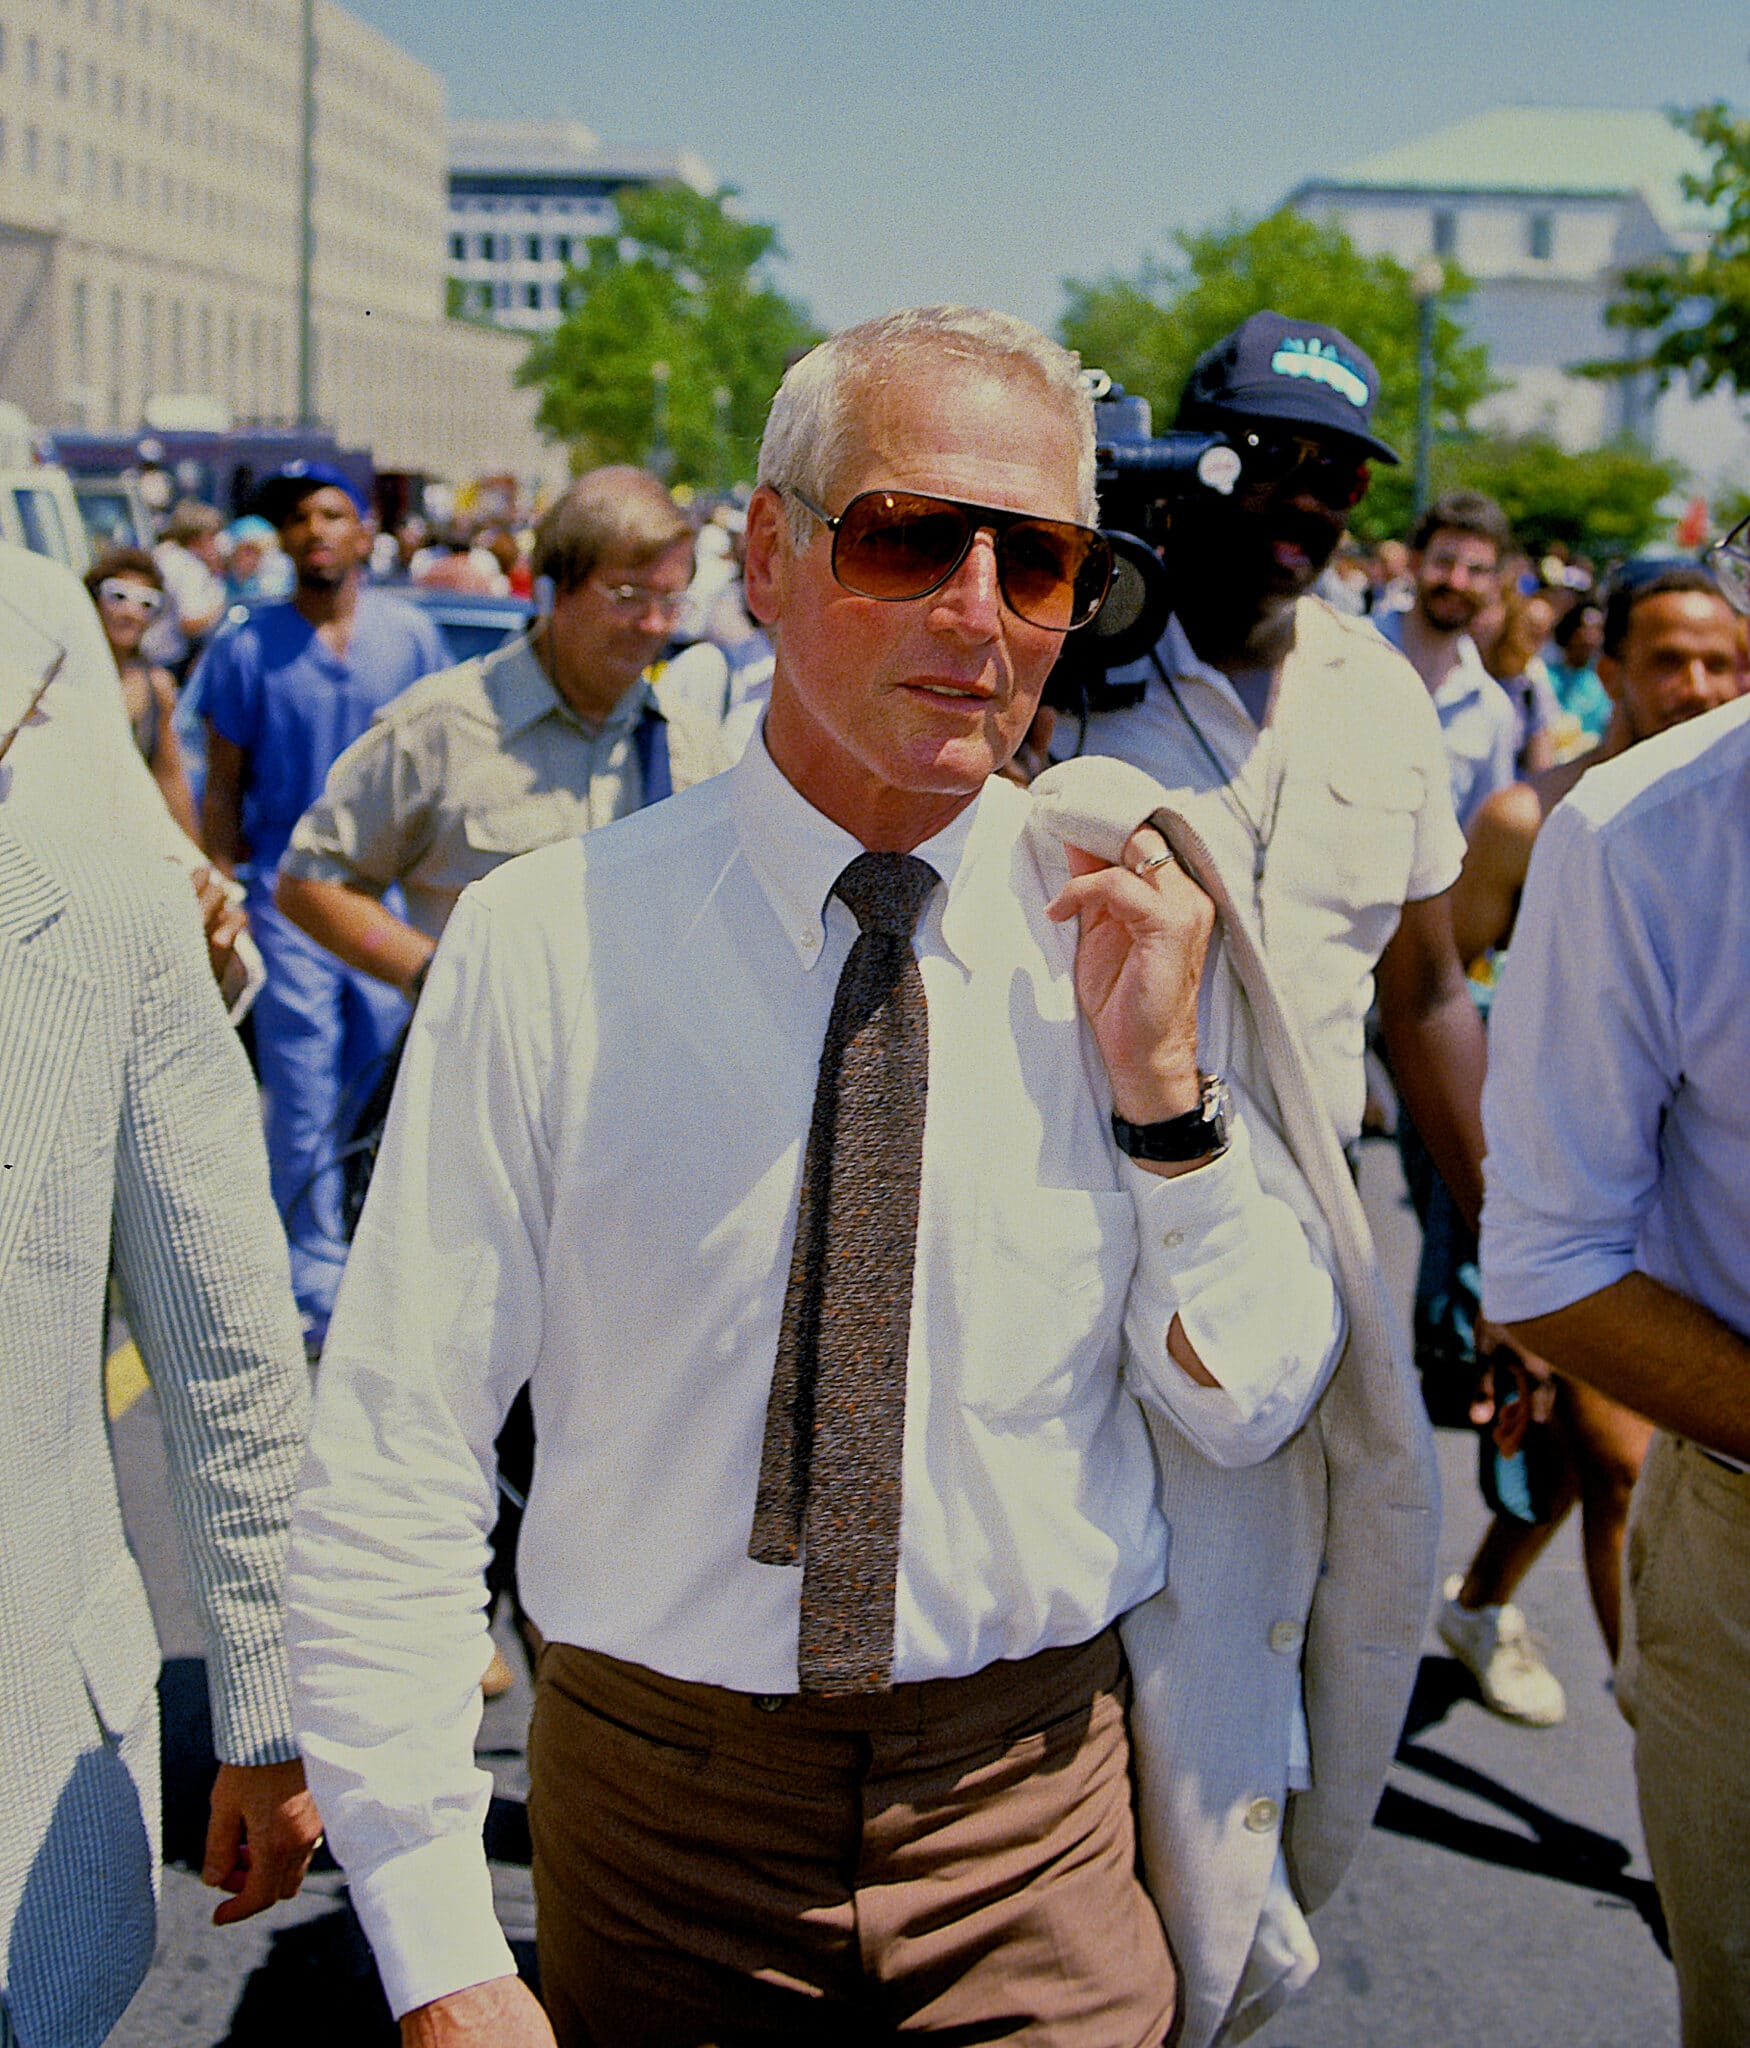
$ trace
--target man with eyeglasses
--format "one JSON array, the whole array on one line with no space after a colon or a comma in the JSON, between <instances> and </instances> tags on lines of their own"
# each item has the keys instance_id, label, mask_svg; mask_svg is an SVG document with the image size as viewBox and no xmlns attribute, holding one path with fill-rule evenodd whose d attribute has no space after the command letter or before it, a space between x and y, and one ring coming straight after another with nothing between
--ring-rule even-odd
<instances>
[{"instance_id":1,"label":"man with eyeglasses","mask_svg":"<svg viewBox=\"0 0 1750 2048\"><path fill-rule=\"evenodd\" d=\"M1482 1250L1485 1307L1558 1371L1657 1425L1628 1515L1617 1699L1635 1731L1635 1771L1648 1854L1670 1929L1684 2048L1729 2048L1750 2038L1750 1422L1750 1118L1750 1007L1743 919L1750 896L1750 700L1741 696L1659 732L1586 773L1538 831L1491 1022L1491 1062L1483 1105L1489 1142ZM1649 694L1665 705L1719 691L1742 648L1720 647L1698 608L1719 602L1674 591L1635 610L1668 644L1702 631ZM1712 552L1737 602L1749 597L1743 557ZM1712 686L1697 672L1724 658Z\"/></svg>"},{"instance_id":2,"label":"man with eyeglasses","mask_svg":"<svg viewBox=\"0 0 1750 2048\"><path fill-rule=\"evenodd\" d=\"M1144 826L1105 864L1034 842L1035 801L995 775L1024 735L1064 635L1106 590L1106 543L1092 527L1092 410L1071 356L1004 315L930 307L850 328L794 366L773 404L747 524L747 600L777 649L767 718L733 768L647 811L511 864L464 893L431 966L323 1368L288 1605L306 1756L407 2043L663 2045L1017 2034L1060 2048L1158 2048L1174 2015L1174 1965L1137 1872L1116 1619L1162 1587L1168 1543L1146 1423L1118 1374L1222 1464L1256 1463L1298 1425L1338 1352L1344 1322L1304 1183L1236 1073L1231 1111L1213 1074L1234 1043L1197 1016L1212 906ZM527 1380L539 1433L519 1574L544 1650L531 1743L531 1812L545 2018L511 1974L480 1842L488 1786L472 1765L493 1432ZM1257 1799L1250 1839L1271 1854L1279 1807Z\"/></svg>"},{"instance_id":3,"label":"man with eyeglasses","mask_svg":"<svg viewBox=\"0 0 1750 2048\"><path fill-rule=\"evenodd\" d=\"M630 466L609 466L579 477L545 514L536 529L533 570L552 587L551 606L530 632L490 655L435 673L387 704L329 772L321 795L298 822L279 868L277 904L295 924L348 965L414 997L461 890L512 857L621 818L723 766L713 723L670 701L657 672L692 574L693 534L685 514L657 478ZM405 900L405 918L382 901L397 884Z\"/></svg>"},{"instance_id":4,"label":"man with eyeglasses","mask_svg":"<svg viewBox=\"0 0 1750 2048\"><path fill-rule=\"evenodd\" d=\"M413 607L365 584L363 569L369 548L365 506L355 483L331 464L294 462L262 482L254 508L274 523L298 581L290 600L260 608L218 636L198 664L190 689L205 725L207 766L202 811L202 839L216 866L244 880L251 929L268 971L253 1014L275 1198L288 1234L294 1285L312 1355L320 1349L344 1258L336 1153L351 1101L391 1047L407 1013L399 995L315 945L278 910L272 896L278 864L300 815L320 793L327 770L384 703L448 660L437 626Z\"/></svg>"}]
</instances>

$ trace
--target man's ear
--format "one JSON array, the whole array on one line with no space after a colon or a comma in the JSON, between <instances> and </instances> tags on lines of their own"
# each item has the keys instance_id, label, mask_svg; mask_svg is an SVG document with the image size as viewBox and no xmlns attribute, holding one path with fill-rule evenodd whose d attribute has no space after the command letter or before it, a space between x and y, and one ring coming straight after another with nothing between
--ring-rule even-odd
<instances>
[{"instance_id":1,"label":"man's ear","mask_svg":"<svg viewBox=\"0 0 1750 2048\"><path fill-rule=\"evenodd\" d=\"M1622 700L1620 662L1614 657L1601 653L1595 663L1596 674L1614 704L1620 704Z\"/></svg>"},{"instance_id":2,"label":"man's ear","mask_svg":"<svg viewBox=\"0 0 1750 2048\"><path fill-rule=\"evenodd\" d=\"M782 609L783 587L792 552L785 507L779 494L768 485L758 486L748 506L745 532L744 597L749 613L763 626L774 624Z\"/></svg>"}]
</instances>

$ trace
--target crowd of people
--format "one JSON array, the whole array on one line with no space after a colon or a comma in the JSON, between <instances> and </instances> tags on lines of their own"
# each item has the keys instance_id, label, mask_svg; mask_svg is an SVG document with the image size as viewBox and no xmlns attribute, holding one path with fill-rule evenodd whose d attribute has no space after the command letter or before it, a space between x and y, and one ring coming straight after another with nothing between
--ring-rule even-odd
<instances>
[{"instance_id":1,"label":"crowd of people","mask_svg":"<svg viewBox=\"0 0 1750 2048\"><path fill-rule=\"evenodd\" d=\"M13 1419L38 1450L7 1490L0 1614L43 1613L75 1558L74 1655L52 1685L5 1693L0 2040L101 2041L149 1954L157 1761L149 1621L122 1538L98 1392L75 1414L44 1389L101 1330L111 1257L161 1401L213 1688L220 1769L206 1869L236 1918L292 1891L325 1827L409 2042L673 2044L924 2033L1193 2048L1258 2022L1317 1969L1313 1922L1363 1838L1400 1732L1428 1615L1489 1710L1537 1728L1566 1703L1512 1596L1571 1509L1625 1712L1691 2048L1750 2038L1740 1712L1750 1692L1750 1301L1738 887L1750 883L1745 556L1529 560L1490 498L1455 489L1370 553L1346 532L1380 462L1374 365L1348 335L1278 313L1254 314L1194 365L1175 423L1225 436L1240 460L1231 492L1181 486L1161 507L1164 631L1095 705L1039 708L1065 635L1097 612L1112 571L1093 493L1092 406L1071 356L1006 316L935 307L849 328L793 366L774 402L750 498L691 512L641 469L589 471L526 523L376 526L355 483L321 463L268 477L241 519L180 503L155 548L109 550L76 591L9 553L0 636L36 692L0 757L0 1314L30 1336ZM473 1743L481 1695L511 1682L488 1622L504 1595L538 1680L530 1775L542 1999L520 1985L492 1911ZM1392 1123L1424 1234L1411 1331L1388 1304L1354 1180L1363 1140ZM1431 1419L1476 1426L1491 1523L1468 1569L1438 1589ZM526 631L457 663L418 590L526 599ZM105 1512L58 1547L70 1466ZM132 1886L84 1887L92 1856L128 1861Z\"/></svg>"}]
</instances>

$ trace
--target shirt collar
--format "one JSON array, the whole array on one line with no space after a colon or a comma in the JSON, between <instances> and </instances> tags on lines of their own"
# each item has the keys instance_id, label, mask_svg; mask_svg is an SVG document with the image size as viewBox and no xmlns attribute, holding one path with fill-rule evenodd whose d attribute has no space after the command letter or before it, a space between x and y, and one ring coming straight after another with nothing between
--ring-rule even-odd
<instances>
[{"instance_id":1,"label":"shirt collar","mask_svg":"<svg viewBox=\"0 0 1750 2048\"><path fill-rule=\"evenodd\" d=\"M838 876L865 848L853 837L809 803L776 766L765 747L763 722L728 775L731 809L741 849L804 969L812 969L824 949L828 900ZM924 910L924 927L934 923L948 952L965 968L976 945L977 916L960 906L960 885L986 802L982 793L935 836L913 850L941 876L942 884Z\"/></svg>"},{"instance_id":2,"label":"shirt collar","mask_svg":"<svg viewBox=\"0 0 1750 2048\"><path fill-rule=\"evenodd\" d=\"M531 635L523 635L482 659L482 682L497 708L503 737L511 740L547 716L557 716L581 727L581 723L558 693L534 652ZM623 695L595 731L600 738L615 737L638 721L654 701L647 675Z\"/></svg>"}]
</instances>

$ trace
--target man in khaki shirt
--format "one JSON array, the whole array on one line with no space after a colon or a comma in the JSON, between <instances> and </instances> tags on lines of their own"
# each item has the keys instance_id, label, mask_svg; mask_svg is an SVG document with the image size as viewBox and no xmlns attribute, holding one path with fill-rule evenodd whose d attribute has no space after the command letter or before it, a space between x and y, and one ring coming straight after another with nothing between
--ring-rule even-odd
<instances>
[{"instance_id":1,"label":"man in khaki shirt","mask_svg":"<svg viewBox=\"0 0 1750 2048\"><path fill-rule=\"evenodd\" d=\"M281 866L276 902L289 918L348 964L414 994L460 891L505 860L629 814L671 789L699 781L723 764L715 725L666 695L651 667L661 655L691 577L694 540L685 516L656 477L616 465L587 473L554 504L537 528L534 568L555 588L551 615L524 638L482 659L428 677L387 705L331 770L322 796L300 820ZM394 883L401 886L408 915L399 917L380 900Z\"/></svg>"}]
</instances>

